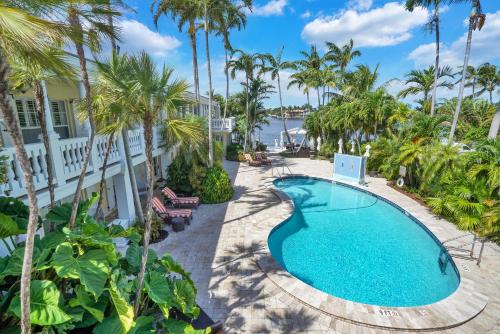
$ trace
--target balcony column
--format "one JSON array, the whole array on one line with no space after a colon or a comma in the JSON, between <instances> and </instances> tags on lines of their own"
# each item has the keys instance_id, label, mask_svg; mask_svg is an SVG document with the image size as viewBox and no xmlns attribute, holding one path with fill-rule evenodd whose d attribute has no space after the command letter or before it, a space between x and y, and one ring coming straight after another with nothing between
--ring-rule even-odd
<instances>
[{"instance_id":1,"label":"balcony column","mask_svg":"<svg viewBox=\"0 0 500 334\"><path fill-rule=\"evenodd\" d=\"M42 79L41 85L44 101L44 108L45 112L44 115L48 133L50 150L52 152L47 152L52 163L52 170L55 180L55 184L59 187L66 184L66 178L64 174L64 168L63 170L64 163L62 155L60 152L60 135L56 132L54 128L52 115L50 103L46 86L46 82ZM42 133L39 136L40 141L43 142Z\"/></svg>"},{"instance_id":2,"label":"balcony column","mask_svg":"<svg viewBox=\"0 0 500 334\"><path fill-rule=\"evenodd\" d=\"M127 220L131 222L136 219L136 214L133 197L132 187L130 182L130 178L128 172L125 155L125 149L123 141L122 136L118 136L116 141L118 150L120 154L121 160L121 170L119 174L113 176L113 182L115 186L116 200L116 207L118 211L118 218Z\"/></svg>"}]
</instances>

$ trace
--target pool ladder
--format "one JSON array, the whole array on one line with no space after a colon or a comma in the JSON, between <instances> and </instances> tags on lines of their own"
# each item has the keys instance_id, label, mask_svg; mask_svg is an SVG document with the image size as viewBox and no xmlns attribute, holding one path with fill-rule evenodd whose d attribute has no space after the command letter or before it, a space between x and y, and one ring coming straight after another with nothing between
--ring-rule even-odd
<instances>
[{"instance_id":1,"label":"pool ladder","mask_svg":"<svg viewBox=\"0 0 500 334\"><path fill-rule=\"evenodd\" d=\"M478 266L480 265L485 243L485 239L478 238L475 234L470 233L467 234L448 239L442 242L442 244L446 249L452 257L475 261ZM472 236L472 241L468 241L464 243L460 243L458 246L446 245L450 242L455 241L466 238ZM481 247L478 256L474 258L474 251L476 242L481 242ZM467 247L470 246L470 248Z\"/></svg>"},{"instance_id":2,"label":"pool ladder","mask_svg":"<svg viewBox=\"0 0 500 334\"><path fill-rule=\"evenodd\" d=\"M286 163L283 163L281 166L276 166L271 165L271 168L272 176L274 176L274 172L276 171L278 178L282 178L285 174L285 167L287 171L288 170L289 175L293 175L292 171ZM279 169L281 167L282 169L282 173L280 173Z\"/></svg>"}]
</instances>

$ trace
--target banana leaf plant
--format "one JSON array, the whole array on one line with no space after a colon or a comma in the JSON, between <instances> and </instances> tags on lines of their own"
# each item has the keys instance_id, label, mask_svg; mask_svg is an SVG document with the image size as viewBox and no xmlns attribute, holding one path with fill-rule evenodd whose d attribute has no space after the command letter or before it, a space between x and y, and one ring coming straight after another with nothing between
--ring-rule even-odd
<instances>
[{"instance_id":1,"label":"banana leaf plant","mask_svg":"<svg viewBox=\"0 0 500 334\"><path fill-rule=\"evenodd\" d=\"M132 302L137 284L137 277L141 261L142 248L139 244L140 236L133 228L126 230L121 227L97 221L87 213L97 199L95 195L87 201L80 203L77 215L77 227L71 231L66 225L71 214L69 205L62 205L51 210L46 217L47 222L55 224L56 229L42 237L36 237L33 255L33 268L31 286L31 321L34 333L55 334L63 333L132 334L156 333L159 329L166 333L191 334L209 333L210 330L196 330L187 322L177 319L178 313L194 320L200 314L196 302L196 288L189 274L169 254L159 257L150 249L139 315L135 319ZM9 255L0 259L0 334L20 333L19 325L21 312L19 290L24 247L23 243L17 244L9 245ZM10 238L25 231L28 209L22 202L11 198L0 198L0 239ZM119 237L129 239L128 249L123 257L116 249L112 239Z\"/></svg>"}]
</instances>

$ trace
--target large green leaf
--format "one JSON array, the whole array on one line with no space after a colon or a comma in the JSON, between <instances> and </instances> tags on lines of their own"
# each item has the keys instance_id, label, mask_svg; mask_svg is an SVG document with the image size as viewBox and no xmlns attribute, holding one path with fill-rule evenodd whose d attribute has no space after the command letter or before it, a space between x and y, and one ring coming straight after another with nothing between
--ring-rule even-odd
<instances>
[{"instance_id":1,"label":"large green leaf","mask_svg":"<svg viewBox=\"0 0 500 334\"><path fill-rule=\"evenodd\" d=\"M127 334L128 330L124 327L117 314L113 313L112 315L105 318L104 321L96 325L93 330L92 333L97 334Z\"/></svg>"},{"instance_id":2,"label":"large green leaf","mask_svg":"<svg viewBox=\"0 0 500 334\"><path fill-rule=\"evenodd\" d=\"M82 255L74 253L72 245L68 241L58 246L53 256L52 265L58 275L64 278L79 279L82 284L85 288L85 290L93 294L96 300L100 296L104 289L109 271L109 265L105 251L98 249L88 251Z\"/></svg>"},{"instance_id":3,"label":"large green leaf","mask_svg":"<svg viewBox=\"0 0 500 334\"><path fill-rule=\"evenodd\" d=\"M166 319L161 322L161 324L167 334L207 334L211 333L211 329L209 327L205 330L197 330L192 327L192 325L183 321L174 319Z\"/></svg>"},{"instance_id":4,"label":"large green leaf","mask_svg":"<svg viewBox=\"0 0 500 334\"><path fill-rule=\"evenodd\" d=\"M134 273L138 273L139 271L142 257L143 247L133 243L128 246L126 253L126 258L129 265ZM147 264L149 265L153 263L157 258L156 252L152 251L154 250L149 249L148 254L148 259Z\"/></svg>"},{"instance_id":5,"label":"large green leaf","mask_svg":"<svg viewBox=\"0 0 500 334\"><path fill-rule=\"evenodd\" d=\"M52 209L48 212L46 216L46 220L53 223L57 226L65 226L69 221L71 214L71 203L66 203ZM85 201L80 202L78 206L77 213L76 223L79 225L90 219L88 215L88 211L97 201L99 197L96 193L93 193L91 198Z\"/></svg>"},{"instance_id":6,"label":"large green leaf","mask_svg":"<svg viewBox=\"0 0 500 334\"><path fill-rule=\"evenodd\" d=\"M17 247L13 252L9 258L7 264L0 273L0 280L8 276L17 276L21 275L22 265L24 256L25 248L23 247ZM38 264L44 262L50 254L47 252L41 252L40 249L35 247L33 250L33 268L38 270Z\"/></svg>"},{"instance_id":7,"label":"large green leaf","mask_svg":"<svg viewBox=\"0 0 500 334\"><path fill-rule=\"evenodd\" d=\"M161 259L161 264L165 267L167 271L176 273L180 274L183 278L189 281L194 286L190 273L185 270L184 269L180 264L173 259L171 255L167 253Z\"/></svg>"},{"instance_id":8,"label":"large green leaf","mask_svg":"<svg viewBox=\"0 0 500 334\"><path fill-rule=\"evenodd\" d=\"M72 307L81 306L85 310L91 314L94 318L100 322L104 321L104 312L106 308L107 304L105 299L101 298L96 302L92 295L86 292L83 286L80 285L75 288L76 297L69 301L69 305Z\"/></svg>"},{"instance_id":9,"label":"large green leaf","mask_svg":"<svg viewBox=\"0 0 500 334\"><path fill-rule=\"evenodd\" d=\"M127 301L128 297L119 289L115 280L118 277L115 273L111 276L109 292L113 303L115 307L116 313L121 325L127 332L131 329L134 324L134 311L132 305Z\"/></svg>"},{"instance_id":10,"label":"large green leaf","mask_svg":"<svg viewBox=\"0 0 500 334\"><path fill-rule=\"evenodd\" d=\"M25 233L25 230L19 228L18 224L9 216L5 214L0 212L0 239L3 239L11 236L15 236L20 234Z\"/></svg>"},{"instance_id":11,"label":"large green leaf","mask_svg":"<svg viewBox=\"0 0 500 334\"><path fill-rule=\"evenodd\" d=\"M41 239L40 240L40 247L43 249L54 249L60 244L66 241L66 236L64 233L60 232L56 231L58 232L52 232L48 233Z\"/></svg>"},{"instance_id":12,"label":"large green leaf","mask_svg":"<svg viewBox=\"0 0 500 334\"><path fill-rule=\"evenodd\" d=\"M193 318L197 318L199 314L199 309L196 303L196 291L192 283L186 280L175 280L170 283L173 297L174 306L178 309L183 313L192 316Z\"/></svg>"},{"instance_id":13,"label":"large green leaf","mask_svg":"<svg viewBox=\"0 0 500 334\"><path fill-rule=\"evenodd\" d=\"M154 317L150 316L141 316L136 319L135 324L132 329L127 333L130 334L152 334L156 332L154 328L153 327Z\"/></svg>"},{"instance_id":14,"label":"large green leaf","mask_svg":"<svg viewBox=\"0 0 500 334\"><path fill-rule=\"evenodd\" d=\"M145 288L148 295L150 299L154 302L158 304L163 304L172 305L173 301L173 294L167 280L165 276L155 271L151 271L146 274L145 279Z\"/></svg>"},{"instance_id":15,"label":"large green leaf","mask_svg":"<svg viewBox=\"0 0 500 334\"><path fill-rule=\"evenodd\" d=\"M29 208L21 201L15 198L9 197L0 197L0 212L10 217L15 221L18 226L18 228L25 231L28 223L29 213Z\"/></svg>"},{"instance_id":16,"label":"large green leaf","mask_svg":"<svg viewBox=\"0 0 500 334\"><path fill-rule=\"evenodd\" d=\"M31 310L30 319L33 324L44 326L49 326L61 324L71 320L71 317L59 307L60 293L57 287L53 282L45 280L32 280L30 292L31 290L30 306ZM20 298L18 294L12 301L9 309L20 319L21 313Z\"/></svg>"}]
</instances>

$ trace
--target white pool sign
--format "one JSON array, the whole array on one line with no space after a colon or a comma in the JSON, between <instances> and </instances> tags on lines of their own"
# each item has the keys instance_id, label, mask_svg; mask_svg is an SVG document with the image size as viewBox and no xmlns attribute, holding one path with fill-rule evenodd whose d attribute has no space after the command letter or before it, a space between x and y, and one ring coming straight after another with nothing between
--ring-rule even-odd
<instances>
[{"instance_id":1,"label":"white pool sign","mask_svg":"<svg viewBox=\"0 0 500 334\"><path fill-rule=\"evenodd\" d=\"M346 179L349 181L355 181L361 184L365 183L366 157L362 156L358 156L352 155L347 154L335 153L334 157L333 170L333 175L334 179Z\"/></svg>"}]
</instances>

